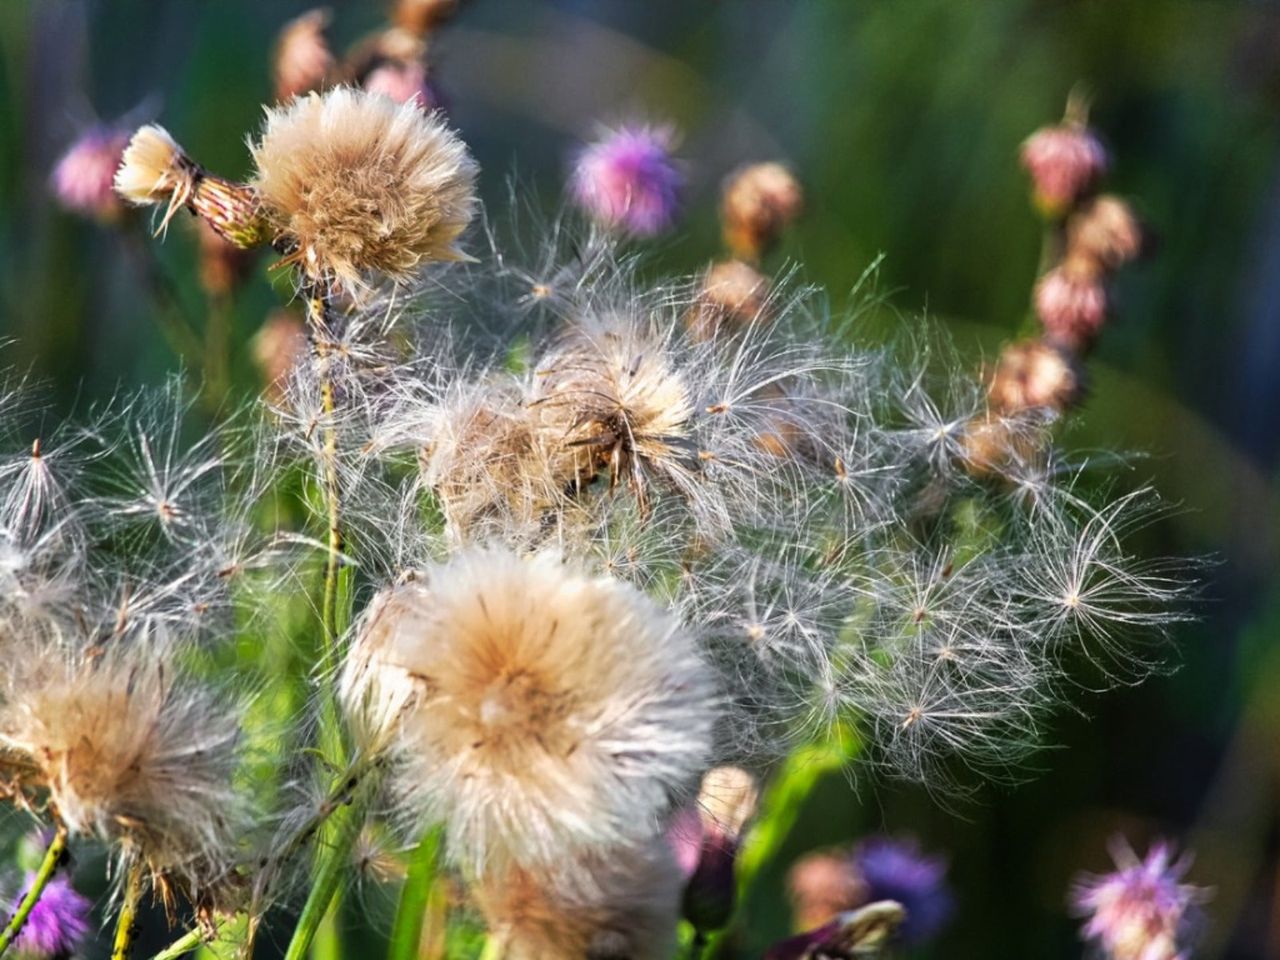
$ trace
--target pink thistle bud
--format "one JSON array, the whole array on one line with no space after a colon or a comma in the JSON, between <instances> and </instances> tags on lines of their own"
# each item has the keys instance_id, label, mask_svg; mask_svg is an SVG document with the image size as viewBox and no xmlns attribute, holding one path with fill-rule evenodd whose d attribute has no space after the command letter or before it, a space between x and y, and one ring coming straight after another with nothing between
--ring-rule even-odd
<instances>
[{"instance_id":1,"label":"pink thistle bud","mask_svg":"<svg viewBox=\"0 0 1280 960\"><path fill-rule=\"evenodd\" d=\"M577 158L569 186L573 198L592 218L605 225L639 236L654 236L669 227L676 215L684 179L671 153L675 133L670 127L644 125L624 127L606 132L600 139L582 149Z\"/></svg>"},{"instance_id":2,"label":"pink thistle bud","mask_svg":"<svg viewBox=\"0 0 1280 960\"><path fill-rule=\"evenodd\" d=\"M1081 390L1081 377L1073 357L1059 346L1038 339L1009 344L1002 353L990 382L989 393L992 407L1002 413L1011 414L1034 408L1047 408L1060 412L1078 400Z\"/></svg>"},{"instance_id":3,"label":"pink thistle bud","mask_svg":"<svg viewBox=\"0 0 1280 960\"><path fill-rule=\"evenodd\" d=\"M1059 219L1067 213L1091 190L1109 166L1109 156L1103 144L1084 124L1069 121L1060 125L1039 129L1022 144L1021 161L1033 180L1033 195L1037 208L1049 219Z\"/></svg>"},{"instance_id":4,"label":"pink thistle bud","mask_svg":"<svg viewBox=\"0 0 1280 960\"><path fill-rule=\"evenodd\" d=\"M439 95L429 79L426 66L420 61L387 61L374 68L364 79L363 86L365 90L387 96L399 103L415 102L422 110L429 112L442 106Z\"/></svg>"},{"instance_id":5,"label":"pink thistle bud","mask_svg":"<svg viewBox=\"0 0 1280 960\"><path fill-rule=\"evenodd\" d=\"M1067 242L1068 256L1079 256L1094 260L1109 269L1113 270L1139 257L1146 246L1146 232L1129 205L1121 198L1111 195L1101 195L1094 198L1078 210L1067 222Z\"/></svg>"},{"instance_id":6,"label":"pink thistle bud","mask_svg":"<svg viewBox=\"0 0 1280 960\"><path fill-rule=\"evenodd\" d=\"M1084 257L1074 256L1065 260L1061 265L1045 274L1037 283L1034 293L1035 310L1049 337L1073 351L1082 352L1090 345L1106 321L1109 305L1109 300L1099 263Z\"/></svg>"},{"instance_id":7,"label":"pink thistle bud","mask_svg":"<svg viewBox=\"0 0 1280 960\"><path fill-rule=\"evenodd\" d=\"M122 207L120 199L114 191L113 181L129 138L130 134L105 126L97 126L83 133L68 149L56 165L52 174L52 189L59 204L69 211L108 221L113 220L120 214Z\"/></svg>"},{"instance_id":8,"label":"pink thistle bud","mask_svg":"<svg viewBox=\"0 0 1280 960\"><path fill-rule=\"evenodd\" d=\"M1081 930L1082 938L1099 946L1110 960L1181 960L1189 955L1186 951L1201 922L1200 906L1208 897L1208 890L1179 882L1190 867L1189 856L1172 862L1173 849L1166 842L1152 845L1145 859L1140 859L1122 838L1117 837L1110 843L1110 852L1118 870L1104 875L1081 874L1071 894L1072 907L1086 921Z\"/></svg>"}]
</instances>

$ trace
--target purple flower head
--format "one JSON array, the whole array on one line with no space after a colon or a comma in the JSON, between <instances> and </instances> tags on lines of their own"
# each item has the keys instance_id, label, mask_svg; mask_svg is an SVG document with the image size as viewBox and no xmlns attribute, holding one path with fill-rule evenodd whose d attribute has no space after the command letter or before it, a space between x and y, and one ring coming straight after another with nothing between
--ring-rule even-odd
<instances>
[{"instance_id":1,"label":"purple flower head","mask_svg":"<svg viewBox=\"0 0 1280 960\"><path fill-rule=\"evenodd\" d=\"M14 944L18 952L29 956L46 958L65 957L75 952L89 930L90 901L76 891L66 876L56 876L49 882ZM28 874L22 893L14 902L15 909L29 888L34 875Z\"/></svg>"},{"instance_id":2,"label":"purple flower head","mask_svg":"<svg viewBox=\"0 0 1280 960\"><path fill-rule=\"evenodd\" d=\"M652 236L669 228L676 214L684 179L671 154L674 133L669 126L623 126L607 132L598 140L579 151L570 182L570 191L575 201L592 217L601 223L638 236Z\"/></svg>"},{"instance_id":3,"label":"purple flower head","mask_svg":"<svg viewBox=\"0 0 1280 960\"><path fill-rule=\"evenodd\" d=\"M1078 915L1086 919L1081 931L1083 939L1095 943L1110 960L1183 960L1189 955L1187 949L1202 921L1200 906L1207 898L1208 890L1179 882L1192 863L1187 855L1174 861L1172 845L1161 842L1153 845L1144 860L1139 858L1123 838L1115 837L1108 847L1118 870L1104 875L1081 874L1071 892L1071 904Z\"/></svg>"},{"instance_id":4,"label":"purple flower head","mask_svg":"<svg viewBox=\"0 0 1280 960\"><path fill-rule=\"evenodd\" d=\"M902 939L909 943L918 943L933 937L945 926L953 910L953 898L944 878L948 867L944 858L924 855L914 840L901 840L885 837L866 839L854 849L853 859L859 873L867 886L867 898L872 901L897 901L906 909L906 919L900 930Z\"/></svg>"},{"instance_id":5,"label":"purple flower head","mask_svg":"<svg viewBox=\"0 0 1280 960\"><path fill-rule=\"evenodd\" d=\"M113 180L130 135L110 126L98 125L86 131L71 145L54 168L51 179L54 196L66 210L103 219L111 219L119 213L122 205L113 188Z\"/></svg>"}]
</instances>

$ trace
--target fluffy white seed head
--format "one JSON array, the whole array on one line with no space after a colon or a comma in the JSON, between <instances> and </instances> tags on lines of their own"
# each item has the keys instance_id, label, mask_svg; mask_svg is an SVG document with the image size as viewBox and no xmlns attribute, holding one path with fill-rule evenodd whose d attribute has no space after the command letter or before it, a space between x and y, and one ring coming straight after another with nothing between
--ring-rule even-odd
<instances>
[{"instance_id":1,"label":"fluffy white seed head","mask_svg":"<svg viewBox=\"0 0 1280 960\"><path fill-rule=\"evenodd\" d=\"M525 558L498 549L470 549L382 596L351 651L342 682L344 703L375 740L390 724L400 760L399 788L411 804L446 823L452 857L478 874L507 865L538 866L650 835L675 800L692 789L708 760L718 703L711 675L678 622L636 589L609 579L582 575L551 553Z\"/></svg>"}]
</instances>

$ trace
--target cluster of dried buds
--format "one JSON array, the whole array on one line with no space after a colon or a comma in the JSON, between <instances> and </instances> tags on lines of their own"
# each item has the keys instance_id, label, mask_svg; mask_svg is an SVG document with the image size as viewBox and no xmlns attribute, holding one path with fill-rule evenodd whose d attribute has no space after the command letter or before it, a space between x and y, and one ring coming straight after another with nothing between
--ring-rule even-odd
<instances>
[{"instance_id":1,"label":"cluster of dried buds","mask_svg":"<svg viewBox=\"0 0 1280 960\"><path fill-rule=\"evenodd\" d=\"M990 472L1013 460L1036 459L1039 443L1033 432L1021 431L1011 422L1034 414L1060 415L1080 401L1083 394L1083 363L1112 312L1111 280L1118 269L1141 256L1149 245L1147 231L1125 199L1097 191L1111 161L1104 144L1087 124L1086 110L1079 98L1071 98L1063 122L1037 131L1022 145L1021 160L1032 181L1034 205L1046 222L1046 254L1053 266L1038 279L1033 294L1034 311L1043 331L1041 337L1017 341L1006 346L989 378L990 415L972 424L965 437L970 466L978 473Z\"/></svg>"}]
</instances>

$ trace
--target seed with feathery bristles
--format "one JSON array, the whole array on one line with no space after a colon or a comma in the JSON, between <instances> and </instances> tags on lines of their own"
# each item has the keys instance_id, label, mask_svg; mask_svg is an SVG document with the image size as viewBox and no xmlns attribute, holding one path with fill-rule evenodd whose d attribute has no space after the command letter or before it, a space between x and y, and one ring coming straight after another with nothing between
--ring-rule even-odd
<instances>
[{"instance_id":1,"label":"seed with feathery bristles","mask_svg":"<svg viewBox=\"0 0 1280 960\"><path fill-rule=\"evenodd\" d=\"M711 729L719 713L712 676L679 623L636 589L609 579L583 576L549 553L526 559L495 549L471 549L380 597L349 655L342 682L344 701L368 740L393 739L400 762L400 786L409 804L446 823L452 857L479 874L505 864L537 866L652 834L675 797L691 788L709 756Z\"/></svg>"},{"instance_id":2,"label":"seed with feathery bristles","mask_svg":"<svg viewBox=\"0 0 1280 960\"><path fill-rule=\"evenodd\" d=\"M239 733L235 712L209 690L177 677L165 663L174 653L160 644L144 643L112 649L95 658L66 660L56 649L33 653L27 666L9 679L0 718L0 745L30 760L36 771L24 787L47 790L52 807L74 833L97 836L119 846L122 855L139 857L153 873L195 882L213 878L234 854L244 808L231 783L238 757Z\"/></svg>"},{"instance_id":3,"label":"seed with feathery bristles","mask_svg":"<svg viewBox=\"0 0 1280 960\"><path fill-rule=\"evenodd\" d=\"M648 485L653 479L685 493L698 481L699 461L691 440L691 423L695 412L691 390L675 367L663 338L624 317L613 317L573 331L539 364L539 393L535 402L543 408L544 422L562 446L585 450L592 465L607 471L612 485L624 483L644 509L649 501Z\"/></svg>"},{"instance_id":4,"label":"seed with feathery bristles","mask_svg":"<svg viewBox=\"0 0 1280 960\"><path fill-rule=\"evenodd\" d=\"M312 94L268 111L261 140L251 146L256 168L254 183L276 235L275 240L313 281L338 281L352 288L364 287L374 274L405 281L426 261L462 259L455 243L475 212L474 183L478 169L463 143L436 116L427 116L413 104L397 104L387 97L340 87L322 95Z\"/></svg>"}]
</instances>

